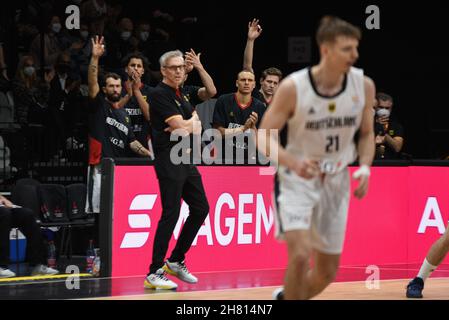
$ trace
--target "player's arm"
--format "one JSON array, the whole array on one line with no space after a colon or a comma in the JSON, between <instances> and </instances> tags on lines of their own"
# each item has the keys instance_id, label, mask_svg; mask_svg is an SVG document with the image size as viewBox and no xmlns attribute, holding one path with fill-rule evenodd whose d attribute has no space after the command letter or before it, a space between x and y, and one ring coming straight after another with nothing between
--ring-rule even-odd
<instances>
[{"instance_id":1,"label":"player's arm","mask_svg":"<svg viewBox=\"0 0 449 320\"><path fill-rule=\"evenodd\" d=\"M93 99L97 96L100 90L98 82L98 66L100 57L104 54L105 49L104 48L104 38L96 36L95 39L92 39L92 55L90 63L88 69L88 96Z\"/></svg>"},{"instance_id":2,"label":"player's arm","mask_svg":"<svg viewBox=\"0 0 449 320\"><path fill-rule=\"evenodd\" d=\"M183 136L188 135L192 133L196 134L201 133L201 123L198 116L196 112L194 111L191 118L188 120L184 120L181 115L174 115L170 117L165 120L169 127L165 129L165 131L172 132L178 129L178 133Z\"/></svg>"},{"instance_id":3,"label":"player's arm","mask_svg":"<svg viewBox=\"0 0 449 320\"><path fill-rule=\"evenodd\" d=\"M354 191L354 196L360 199L366 195L368 188L368 184L370 172L370 168L375 154L375 141L374 128L373 124L374 122L372 108L375 95L375 86L373 81L366 76L364 80L365 92L365 106L363 111L362 120L359 132L358 150L359 158L359 170L355 171L353 177L360 181L357 187Z\"/></svg>"},{"instance_id":4,"label":"player's arm","mask_svg":"<svg viewBox=\"0 0 449 320\"><path fill-rule=\"evenodd\" d=\"M260 25L259 24L259 20L257 19L253 19L252 21L248 23L248 33L247 40L244 52L243 66L243 70L249 70L253 72L254 72L252 66L253 59L254 45L255 40L259 37L262 31L262 29Z\"/></svg>"},{"instance_id":5,"label":"player's arm","mask_svg":"<svg viewBox=\"0 0 449 320\"><path fill-rule=\"evenodd\" d=\"M396 152L400 152L402 148L403 144L403 138L399 136L391 137L387 132L385 135L385 140L395 151Z\"/></svg>"},{"instance_id":6,"label":"player's arm","mask_svg":"<svg viewBox=\"0 0 449 320\"><path fill-rule=\"evenodd\" d=\"M130 100L133 95L132 84L130 80L126 80L124 83L124 85L126 92L127 92L125 96L122 97L118 103L119 107L121 108L126 106Z\"/></svg>"},{"instance_id":7,"label":"player's arm","mask_svg":"<svg viewBox=\"0 0 449 320\"><path fill-rule=\"evenodd\" d=\"M203 65L200 60L201 53L196 54L192 48L190 51L185 53L186 64L191 64L197 71L201 79L203 86L199 89L197 94L199 98L203 101L205 101L211 98L217 94L217 90L215 86L214 82L212 78L205 69Z\"/></svg>"},{"instance_id":8,"label":"player's arm","mask_svg":"<svg viewBox=\"0 0 449 320\"><path fill-rule=\"evenodd\" d=\"M149 103L145 100L140 90L141 89L137 89L133 91L133 93L138 103L144 117L148 122L150 119Z\"/></svg>"},{"instance_id":9,"label":"player's arm","mask_svg":"<svg viewBox=\"0 0 449 320\"><path fill-rule=\"evenodd\" d=\"M373 81L369 78L365 77L364 83L365 87L365 99L366 103L363 111L362 120L359 133L358 149L359 159L359 163L361 166L364 165L371 166L374 157L375 149L374 122L373 118L372 105L372 101L374 101L375 91L375 86Z\"/></svg>"},{"instance_id":10,"label":"player's arm","mask_svg":"<svg viewBox=\"0 0 449 320\"><path fill-rule=\"evenodd\" d=\"M146 156L150 157L152 156L151 152L142 145L138 140L135 140L131 142L130 145L131 150L137 154L142 156Z\"/></svg>"}]
</instances>

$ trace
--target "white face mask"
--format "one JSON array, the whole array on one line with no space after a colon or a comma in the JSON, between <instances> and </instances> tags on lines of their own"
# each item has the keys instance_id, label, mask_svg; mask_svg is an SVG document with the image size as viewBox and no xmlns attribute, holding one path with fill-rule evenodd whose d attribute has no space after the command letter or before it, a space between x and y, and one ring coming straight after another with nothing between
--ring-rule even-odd
<instances>
[{"instance_id":1,"label":"white face mask","mask_svg":"<svg viewBox=\"0 0 449 320\"><path fill-rule=\"evenodd\" d=\"M131 37L131 32L127 31L125 31L121 33L121 38L126 41L127 40Z\"/></svg>"},{"instance_id":2,"label":"white face mask","mask_svg":"<svg viewBox=\"0 0 449 320\"><path fill-rule=\"evenodd\" d=\"M62 27L60 23L55 23L53 24L52 25L52 31L56 33L59 33Z\"/></svg>"},{"instance_id":3,"label":"white face mask","mask_svg":"<svg viewBox=\"0 0 449 320\"><path fill-rule=\"evenodd\" d=\"M24 68L24 74L29 77L33 75L35 72L35 68L32 66L28 66Z\"/></svg>"},{"instance_id":4,"label":"white face mask","mask_svg":"<svg viewBox=\"0 0 449 320\"><path fill-rule=\"evenodd\" d=\"M145 31L144 31L140 33L140 37L142 41L146 41L149 37L149 32Z\"/></svg>"},{"instance_id":5,"label":"white face mask","mask_svg":"<svg viewBox=\"0 0 449 320\"><path fill-rule=\"evenodd\" d=\"M378 109L377 110L376 112L377 116L382 117L389 117L391 112L389 111L391 110L385 109L380 109L382 108Z\"/></svg>"},{"instance_id":6,"label":"white face mask","mask_svg":"<svg viewBox=\"0 0 449 320\"><path fill-rule=\"evenodd\" d=\"M85 30L81 31L80 30L80 34L83 39L87 39L87 38L89 34L89 32Z\"/></svg>"}]
</instances>

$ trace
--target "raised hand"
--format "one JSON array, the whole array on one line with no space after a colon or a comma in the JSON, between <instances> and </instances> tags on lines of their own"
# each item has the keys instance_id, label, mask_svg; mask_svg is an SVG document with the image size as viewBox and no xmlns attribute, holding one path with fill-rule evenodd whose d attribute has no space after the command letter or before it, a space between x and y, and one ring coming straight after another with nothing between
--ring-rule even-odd
<instances>
[{"instance_id":1,"label":"raised hand","mask_svg":"<svg viewBox=\"0 0 449 320\"><path fill-rule=\"evenodd\" d=\"M253 19L248 25L248 39L250 40L254 40L259 37L262 31L262 27L259 24L259 20L257 19Z\"/></svg>"},{"instance_id":2,"label":"raised hand","mask_svg":"<svg viewBox=\"0 0 449 320\"><path fill-rule=\"evenodd\" d=\"M99 58L104 54L105 50L104 41L104 37L95 36L95 38L92 38L92 56L96 58Z\"/></svg>"},{"instance_id":3,"label":"raised hand","mask_svg":"<svg viewBox=\"0 0 449 320\"><path fill-rule=\"evenodd\" d=\"M185 53L185 61L187 66L191 65L192 67L197 69L202 68L203 68L200 58L201 53L196 54L194 50L192 49L190 49L190 51Z\"/></svg>"}]
</instances>

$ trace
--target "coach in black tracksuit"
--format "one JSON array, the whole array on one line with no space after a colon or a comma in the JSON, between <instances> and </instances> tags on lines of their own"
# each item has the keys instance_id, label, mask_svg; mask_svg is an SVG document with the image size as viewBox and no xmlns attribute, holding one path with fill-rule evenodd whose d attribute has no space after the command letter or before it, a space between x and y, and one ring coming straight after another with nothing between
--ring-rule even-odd
<instances>
[{"instance_id":1,"label":"coach in black tracksuit","mask_svg":"<svg viewBox=\"0 0 449 320\"><path fill-rule=\"evenodd\" d=\"M190 213L184 225L176 245L168 261L183 263L185 256L205 219L209 211L209 207L200 174L195 166L190 164L173 164L170 158L170 151L177 142L170 140L170 131L177 129L185 129L192 136L193 128L193 122L199 120L187 98L181 93L180 88L185 76L185 67L183 55L180 51L169 51L161 57L161 71L163 75L163 80L153 91L149 97L151 123L153 138L153 146L155 154L155 168L159 183L162 205L162 215L158 225L154 240L152 262L150 266L149 275L159 275L158 270L164 266L164 260L168 249L168 245L180 213L181 197L189 206Z\"/></svg>"}]
</instances>

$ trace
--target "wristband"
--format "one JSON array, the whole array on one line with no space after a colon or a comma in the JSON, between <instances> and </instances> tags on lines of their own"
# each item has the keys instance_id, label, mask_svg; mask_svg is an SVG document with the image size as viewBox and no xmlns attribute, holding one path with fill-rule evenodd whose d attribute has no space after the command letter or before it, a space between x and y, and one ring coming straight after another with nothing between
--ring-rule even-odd
<instances>
[{"instance_id":1,"label":"wristband","mask_svg":"<svg viewBox=\"0 0 449 320\"><path fill-rule=\"evenodd\" d=\"M358 170L357 170L353 173L353 177L354 179L358 179L362 176L370 177L370 167L367 165L363 165L361 166L360 166Z\"/></svg>"}]
</instances>

